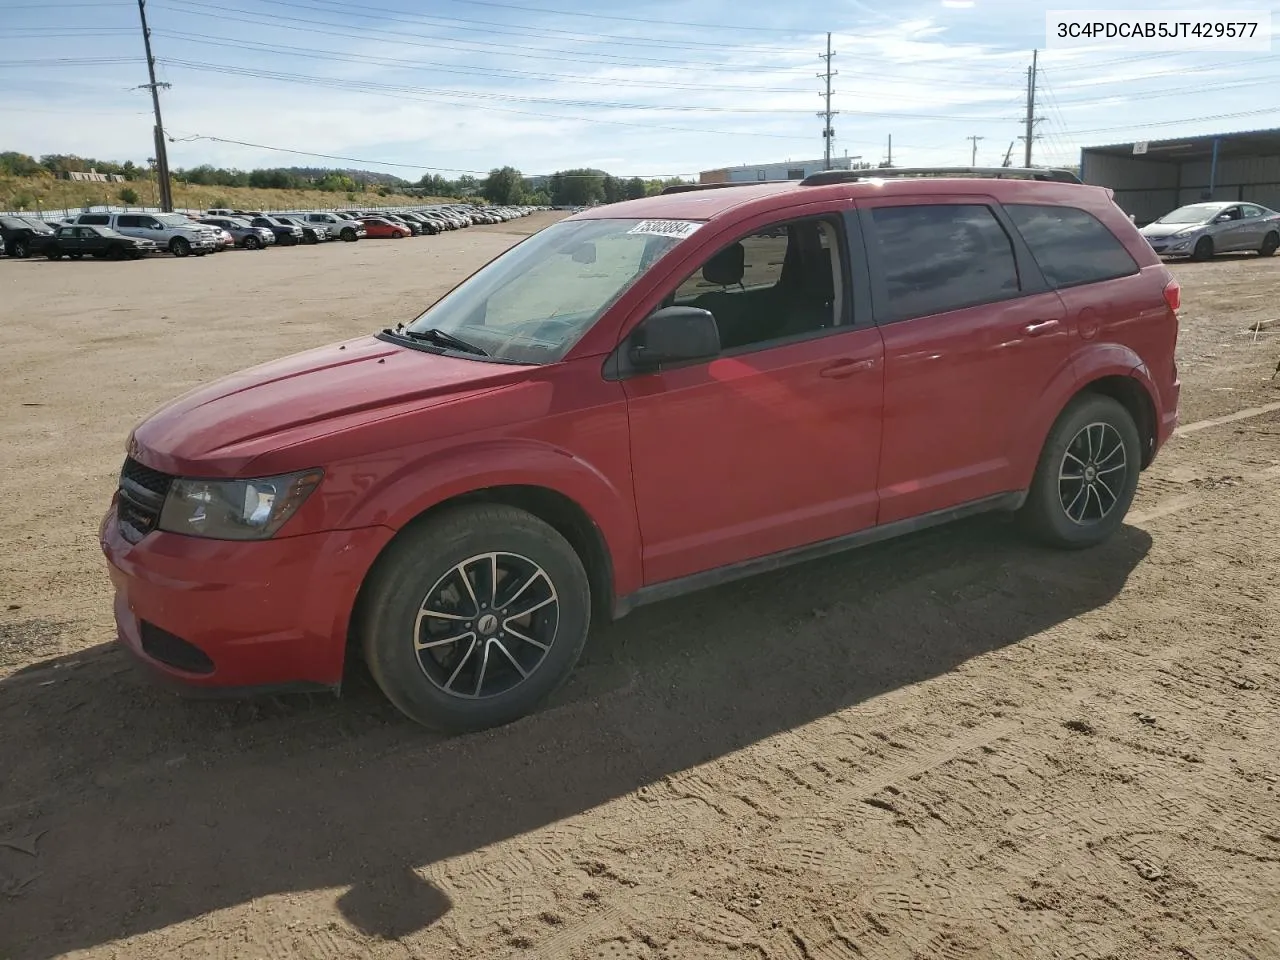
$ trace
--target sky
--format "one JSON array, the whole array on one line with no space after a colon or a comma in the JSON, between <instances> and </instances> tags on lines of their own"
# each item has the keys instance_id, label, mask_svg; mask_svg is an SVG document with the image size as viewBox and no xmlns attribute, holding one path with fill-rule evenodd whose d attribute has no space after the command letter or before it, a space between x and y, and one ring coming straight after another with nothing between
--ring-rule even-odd
<instances>
[{"instance_id":1,"label":"sky","mask_svg":"<svg viewBox=\"0 0 1280 960\"><path fill-rule=\"evenodd\" d=\"M1014 164L1022 163L1027 71L1038 48L1035 164L1076 163L1082 146L1280 126L1280 52L1171 51L1101 45L1046 50L1046 12L1083 5L1005 0L790 0L779 2L640 0L612 5L573 0L146 0L155 56L171 167L354 166L416 179L427 173L477 173L508 164L531 176L572 167L598 167L622 176L688 176L727 165L816 159L823 155L822 79L827 32L833 33L834 154L880 163L889 149L897 166L969 164L976 144L978 165L999 165L1012 144ZM151 154L152 115L137 0L0 0L0 149L32 154L69 153L143 164ZM1231 11L1270 10L1270 5L1232 1ZM1125 10L1162 10L1160 5L1127 0Z\"/></svg>"}]
</instances>

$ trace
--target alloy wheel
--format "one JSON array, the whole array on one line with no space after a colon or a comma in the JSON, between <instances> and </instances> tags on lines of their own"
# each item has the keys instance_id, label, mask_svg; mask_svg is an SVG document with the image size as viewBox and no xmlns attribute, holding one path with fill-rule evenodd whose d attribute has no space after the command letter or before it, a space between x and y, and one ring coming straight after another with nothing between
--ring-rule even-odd
<instances>
[{"instance_id":1,"label":"alloy wheel","mask_svg":"<svg viewBox=\"0 0 1280 960\"><path fill-rule=\"evenodd\" d=\"M1116 506L1125 487L1129 466L1124 443L1120 434L1110 423L1096 422L1083 427L1067 446L1059 471L1059 496L1063 510L1072 522L1081 526L1089 526L1105 520Z\"/></svg>"},{"instance_id":2,"label":"alloy wheel","mask_svg":"<svg viewBox=\"0 0 1280 960\"><path fill-rule=\"evenodd\" d=\"M559 623L559 598L550 577L537 563L516 553L496 552L473 557L454 566L431 587L420 606L415 623L413 641L419 665L430 682L448 695L466 699L485 699L504 694L525 681L542 664L555 639Z\"/></svg>"}]
</instances>

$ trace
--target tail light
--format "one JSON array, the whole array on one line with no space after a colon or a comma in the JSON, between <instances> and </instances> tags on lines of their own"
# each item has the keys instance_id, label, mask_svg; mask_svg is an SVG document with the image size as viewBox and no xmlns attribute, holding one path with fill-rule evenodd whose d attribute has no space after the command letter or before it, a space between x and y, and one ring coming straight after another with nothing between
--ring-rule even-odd
<instances>
[{"instance_id":1,"label":"tail light","mask_svg":"<svg viewBox=\"0 0 1280 960\"><path fill-rule=\"evenodd\" d=\"M1163 294L1166 302L1171 310L1175 312L1180 309L1180 286L1176 279L1170 279L1164 288Z\"/></svg>"}]
</instances>

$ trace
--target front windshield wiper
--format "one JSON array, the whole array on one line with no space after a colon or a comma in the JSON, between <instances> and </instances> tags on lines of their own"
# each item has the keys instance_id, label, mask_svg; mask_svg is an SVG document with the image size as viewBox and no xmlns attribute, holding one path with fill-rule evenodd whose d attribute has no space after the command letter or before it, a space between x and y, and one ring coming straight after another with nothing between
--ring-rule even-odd
<instances>
[{"instance_id":1,"label":"front windshield wiper","mask_svg":"<svg viewBox=\"0 0 1280 960\"><path fill-rule=\"evenodd\" d=\"M410 330L402 323L398 323L394 333L415 340L430 342L480 356L489 357L489 353L482 348L438 328L431 328L421 331Z\"/></svg>"}]
</instances>

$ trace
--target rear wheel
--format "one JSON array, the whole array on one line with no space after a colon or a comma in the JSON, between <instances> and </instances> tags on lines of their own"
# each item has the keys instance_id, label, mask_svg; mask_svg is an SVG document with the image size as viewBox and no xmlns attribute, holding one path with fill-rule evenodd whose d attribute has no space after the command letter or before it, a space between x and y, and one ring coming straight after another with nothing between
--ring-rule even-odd
<instances>
[{"instance_id":1,"label":"rear wheel","mask_svg":"<svg viewBox=\"0 0 1280 960\"><path fill-rule=\"evenodd\" d=\"M401 534L377 564L360 605L358 623L367 663L374 678L395 707L420 724L453 732L476 730L509 723L531 712L568 678L586 642L590 617L590 587L581 560L568 542L548 524L522 510L500 505L458 507Z\"/></svg>"},{"instance_id":2,"label":"rear wheel","mask_svg":"<svg viewBox=\"0 0 1280 960\"><path fill-rule=\"evenodd\" d=\"M1050 546L1069 549L1089 547L1105 541L1120 527L1134 496L1141 467L1141 441L1136 424L1124 406L1111 397L1087 392L1070 403L1057 420L1043 449L1028 497L1019 514L1019 520L1029 533Z\"/></svg>"},{"instance_id":3,"label":"rear wheel","mask_svg":"<svg viewBox=\"0 0 1280 960\"><path fill-rule=\"evenodd\" d=\"M26 241L22 239L17 239L12 242L7 251L10 256L17 258L24 258L28 256L29 252L29 247Z\"/></svg>"},{"instance_id":4,"label":"rear wheel","mask_svg":"<svg viewBox=\"0 0 1280 960\"><path fill-rule=\"evenodd\" d=\"M1193 260L1202 261L1207 260L1213 257L1215 248L1212 238L1208 237L1202 237L1196 243L1191 256Z\"/></svg>"},{"instance_id":5,"label":"rear wheel","mask_svg":"<svg viewBox=\"0 0 1280 960\"><path fill-rule=\"evenodd\" d=\"M1273 256L1280 247L1280 233L1273 231L1266 235L1258 251L1259 255L1263 257L1268 257Z\"/></svg>"},{"instance_id":6,"label":"rear wheel","mask_svg":"<svg viewBox=\"0 0 1280 960\"><path fill-rule=\"evenodd\" d=\"M169 249L173 255L179 257L187 257L191 252L191 245L189 241L181 237L174 237L170 244Z\"/></svg>"}]
</instances>

